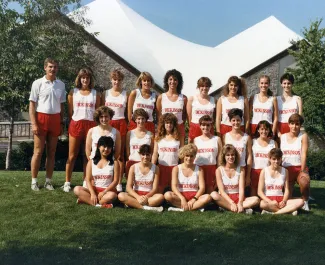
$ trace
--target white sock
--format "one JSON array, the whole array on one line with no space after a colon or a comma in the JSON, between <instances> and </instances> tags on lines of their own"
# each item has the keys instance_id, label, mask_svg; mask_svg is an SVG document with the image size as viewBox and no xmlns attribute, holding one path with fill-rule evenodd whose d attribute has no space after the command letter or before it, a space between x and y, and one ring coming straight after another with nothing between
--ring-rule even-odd
<instances>
[{"instance_id":1,"label":"white sock","mask_svg":"<svg viewBox=\"0 0 325 265\"><path fill-rule=\"evenodd\" d=\"M51 179L50 178L46 178L46 182L49 183L51 183Z\"/></svg>"},{"instance_id":2,"label":"white sock","mask_svg":"<svg viewBox=\"0 0 325 265\"><path fill-rule=\"evenodd\" d=\"M70 185L70 182L65 182L65 184Z\"/></svg>"},{"instance_id":3,"label":"white sock","mask_svg":"<svg viewBox=\"0 0 325 265\"><path fill-rule=\"evenodd\" d=\"M37 178L32 178L32 184L36 184L37 182Z\"/></svg>"}]
</instances>

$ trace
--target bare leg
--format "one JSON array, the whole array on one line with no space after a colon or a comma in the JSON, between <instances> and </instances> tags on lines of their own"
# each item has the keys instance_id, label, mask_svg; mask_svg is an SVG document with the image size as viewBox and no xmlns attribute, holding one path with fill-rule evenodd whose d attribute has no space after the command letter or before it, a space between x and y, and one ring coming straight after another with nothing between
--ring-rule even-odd
<instances>
[{"instance_id":1,"label":"bare leg","mask_svg":"<svg viewBox=\"0 0 325 265\"><path fill-rule=\"evenodd\" d=\"M200 196L197 201L194 202L192 210L195 210L203 208L203 207L209 203L212 199L209 194L205 194L201 196Z\"/></svg>"},{"instance_id":2,"label":"bare leg","mask_svg":"<svg viewBox=\"0 0 325 265\"><path fill-rule=\"evenodd\" d=\"M121 184L122 182L123 175L125 170L125 146L126 136L121 137L121 153L119 159L120 172L119 176L119 180L118 184ZM127 179L127 176L126 177Z\"/></svg>"},{"instance_id":3,"label":"bare leg","mask_svg":"<svg viewBox=\"0 0 325 265\"><path fill-rule=\"evenodd\" d=\"M178 207L176 208L181 208L181 201L179 197L173 192L171 191L169 191L164 194L165 200L172 204L172 205Z\"/></svg>"},{"instance_id":4,"label":"bare leg","mask_svg":"<svg viewBox=\"0 0 325 265\"><path fill-rule=\"evenodd\" d=\"M260 204L260 208L267 211L271 212L275 212L279 211L279 207L275 205L269 203L264 200L261 200Z\"/></svg>"},{"instance_id":5,"label":"bare leg","mask_svg":"<svg viewBox=\"0 0 325 265\"><path fill-rule=\"evenodd\" d=\"M116 200L117 196L118 195L114 192L110 191L108 191L101 199L99 202L99 204L106 204L111 203Z\"/></svg>"},{"instance_id":6,"label":"bare leg","mask_svg":"<svg viewBox=\"0 0 325 265\"><path fill-rule=\"evenodd\" d=\"M32 178L37 178L40 166L41 158L44 150L45 140L45 136L35 135L34 136L34 150L33 155L31 161L31 172Z\"/></svg>"},{"instance_id":7,"label":"bare leg","mask_svg":"<svg viewBox=\"0 0 325 265\"><path fill-rule=\"evenodd\" d=\"M244 209L251 208L252 208L259 205L260 201L260 199L256 196L250 196L252 197L247 197L243 202L243 207Z\"/></svg>"},{"instance_id":8,"label":"bare leg","mask_svg":"<svg viewBox=\"0 0 325 265\"><path fill-rule=\"evenodd\" d=\"M77 186L74 188L74 192L76 196L77 196L79 200L90 205L93 205L91 199L91 195L88 189L81 186Z\"/></svg>"},{"instance_id":9,"label":"bare leg","mask_svg":"<svg viewBox=\"0 0 325 265\"><path fill-rule=\"evenodd\" d=\"M303 199L304 201L308 201L310 193L310 179L308 175L302 177L297 180L300 187L300 191Z\"/></svg>"},{"instance_id":10,"label":"bare leg","mask_svg":"<svg viewBox=\"0 0 325 265\"><path fill-rule=\"evenodd\" d=\"M304 205L304 203L303 199L299 198L295 198L297 199L289 199L287 202L286 206L278 210L275 214L280 214L291 213L300 208Z\"/></svg>"},{"instance_id":11,"label":"bare leg","mask_svg":"<svg viewBox=\"0 0 325 265\"><path fill-rule=\"evenodd\" d=\"M46 161L46 177L51 179L53 174L54 168L55 158L55 154L57 145L58 137L56 137L48 135L47 138L46 143L46 150L47 154Z\"/></svg>"},{"instance_id":12,"label":"bare leg","mask_svg":"<svg viewBox=\"0 0 325 265\"><path fill-rule=\"evenodd\" d=\"M212 200L219 206L230 211L231 211L231 204L219 194L215 191L213 192L212 192L210 196L211 196Z\"/></svg>"},{"instance_id":13,"label":"bare leg","mask_svg":"<svg viewBox=\"0 0 325 265\"><path fill-rule=\"evenodd\" d=\"M156 207L161 206L164 200L164 196L162 194L156 193L158 194L155 194L151 197L148 199L148 206Z\"/></svg>"},{"instance_id":14,"label":"bare leg","mask_svg":"<svg viewBox=\"0 0 325 265\"><path fill-rule=\"evenodd\" d=\"M130 207L138 209L143 209L143 207L135 198L131 196L127 193L126 192L122 192L118 194L118 199L124 204L125 204Z\"/></svg>"},{"instance_id":15,"label":"bare leg","mask_svg":"<svg viewBox=\"0 0 325 265\"><path fill-rule=\"evenodd\" d=\"M66 182L70 182L71 180L72 171L73 171L76 159L78 155L80 149L81 141L79 138L71 137L73 136L69 135L69 152L68 159L66 163Z\"/></svg>"},{"instance_id":16,"label":"bare leg","mask_svg":"<svg viewBox=\"0 0 325 265\"><path fill-rule=\"evenodd\" d=\"M290 181L289 184L289 198L292 198L293 194L294 187L295 183L295 181Z\"/></svg>"}]
</instances>

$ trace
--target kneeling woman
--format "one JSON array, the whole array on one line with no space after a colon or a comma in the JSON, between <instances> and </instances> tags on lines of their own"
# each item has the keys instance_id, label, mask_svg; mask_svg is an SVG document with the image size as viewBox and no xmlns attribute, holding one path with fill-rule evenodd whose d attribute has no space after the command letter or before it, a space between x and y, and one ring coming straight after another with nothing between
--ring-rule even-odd
<instances>
[{"instance_id":1,"label":"kneeling woman","mask_svg":"<svg viewBox=\"0 0 325 265\"><path fill-rule=\"evenodd\" d=\"M113 150L114 142L112 138L108 136L101 136L98 141L96 150L94 158L88 161L86 172L86 178L87 188L80 186L75 186L74 192L78 198L77 203L85 203L99 207L106 208L111 208L113 207L112 203L117 197L116 187L118 182L119 174L119 164L117 160L113 160L114 151Z\"/></svg>"},{"instance_id":2,"label":"kneeling woman","mask_svg":"<svg viewBox=\"0 0 325 265\"><path fill-rule=\"evenodd\" d=\"M164 196L157 193L159 180L159 169L156 165L151 163L151 149L150 145L145 144L140 147L139 152L141 158L140 162L135 164L130 167L129 173L127 181L126 192L119 193L118 198L122 203L130 207L138 209L151 210L161 212L163 211L163 207L161 205L164 200Z\"/></svg>"},{"instance_id":3,"label":"kneeling woman","mask_svg":"<svg viewBox=\"0 0 325 265\"><path fill-rule=\"evenodd\" d=\"M220 165L216 171L216 177L217 185L219 190L219 194L215 191L210 194L215 203L224 209L237 213L244 212L248 214L253 214L252 208L259 204L259 200L257 196L254 196L246 198L244 197L245 175L245 171L244 167L239 167L239 154L233 145L227 143L222 150Z\"/></svg>"},{"instance_id":4,"label":"kneeling woman","mask_svg":"<svg viewBox=\"0 0 325 265\"><path fill-rule=\"evenodd\" d=\"M302 207L304 203L303 199L298 198L294 199L289 199L289 181L288 170L281 166L281 162L283 154L280 148L273 148L269 153L269 159L270 165L261 171L258 188L258 194L261 199L260 208L263 209L262 214L271 213L277 214L292 213L293 215L297 215L297 210Z\"/></svg>"},{"instance_id":5,"label":"kneeling woman","mask_svg":"<svg viewBox=\"0 0 325 265\"><path fill-rule=\"evenodd\" d=\"M204 194L205 189L204 174L202 169L198 166L194 164L194 160L197 152L197 147L193 144L188 144L180 149L179 154L179 158L185 161L181 164L174 167L172 173L172 191L166 192L164 196L166 200L178 208L171 207L167 210L172 211L184 211L197 210L202 208L211 201L210 194Z\"/></svg>"}]
</instances>

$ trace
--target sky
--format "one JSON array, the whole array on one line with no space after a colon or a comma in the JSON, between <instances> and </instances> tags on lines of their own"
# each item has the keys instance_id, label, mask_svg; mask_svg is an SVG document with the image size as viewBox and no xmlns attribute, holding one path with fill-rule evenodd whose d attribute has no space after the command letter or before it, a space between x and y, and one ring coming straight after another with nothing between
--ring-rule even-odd
<instances>
[{"instance_id":1,"label":"sky","mask_svg":"<svg viewBox=\"0 0 325 265\"><path fill-rule=\"evenodd\" d=\"M225 1L219 0L123 0L124 3L154 24L168 32L186 40L199 44L213 47L232 37L250 27L272 15L292 30L301 35L304 27L309 27L311 22L321 18L325 18L325 0L273 0L269 1L263 0L229 0ZM88 4L94 0L82 0L82 4ZM325 27L323 22L321 27ZM18 8L14 4L13 7Z\"/></svg>"}]
</instances>

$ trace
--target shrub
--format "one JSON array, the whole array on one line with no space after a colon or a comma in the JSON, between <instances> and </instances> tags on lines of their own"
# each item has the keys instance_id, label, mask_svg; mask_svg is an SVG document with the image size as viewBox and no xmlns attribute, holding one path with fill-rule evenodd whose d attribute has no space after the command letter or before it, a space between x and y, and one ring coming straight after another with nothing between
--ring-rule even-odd
<instances>
[{"instance_id":1,"label":"shrub","mask_svg":"<svg viewBox=\"0 0 325 265\"><path fill-rule=\"evenodd\" d=\"M308 153L307 163L307 167L308 166L311 179L318 180L324 180L325 178L325 162L324 164L325 158L325 150L320 150L316 151L312 151Z\"/></svg>"}]
</instances>

